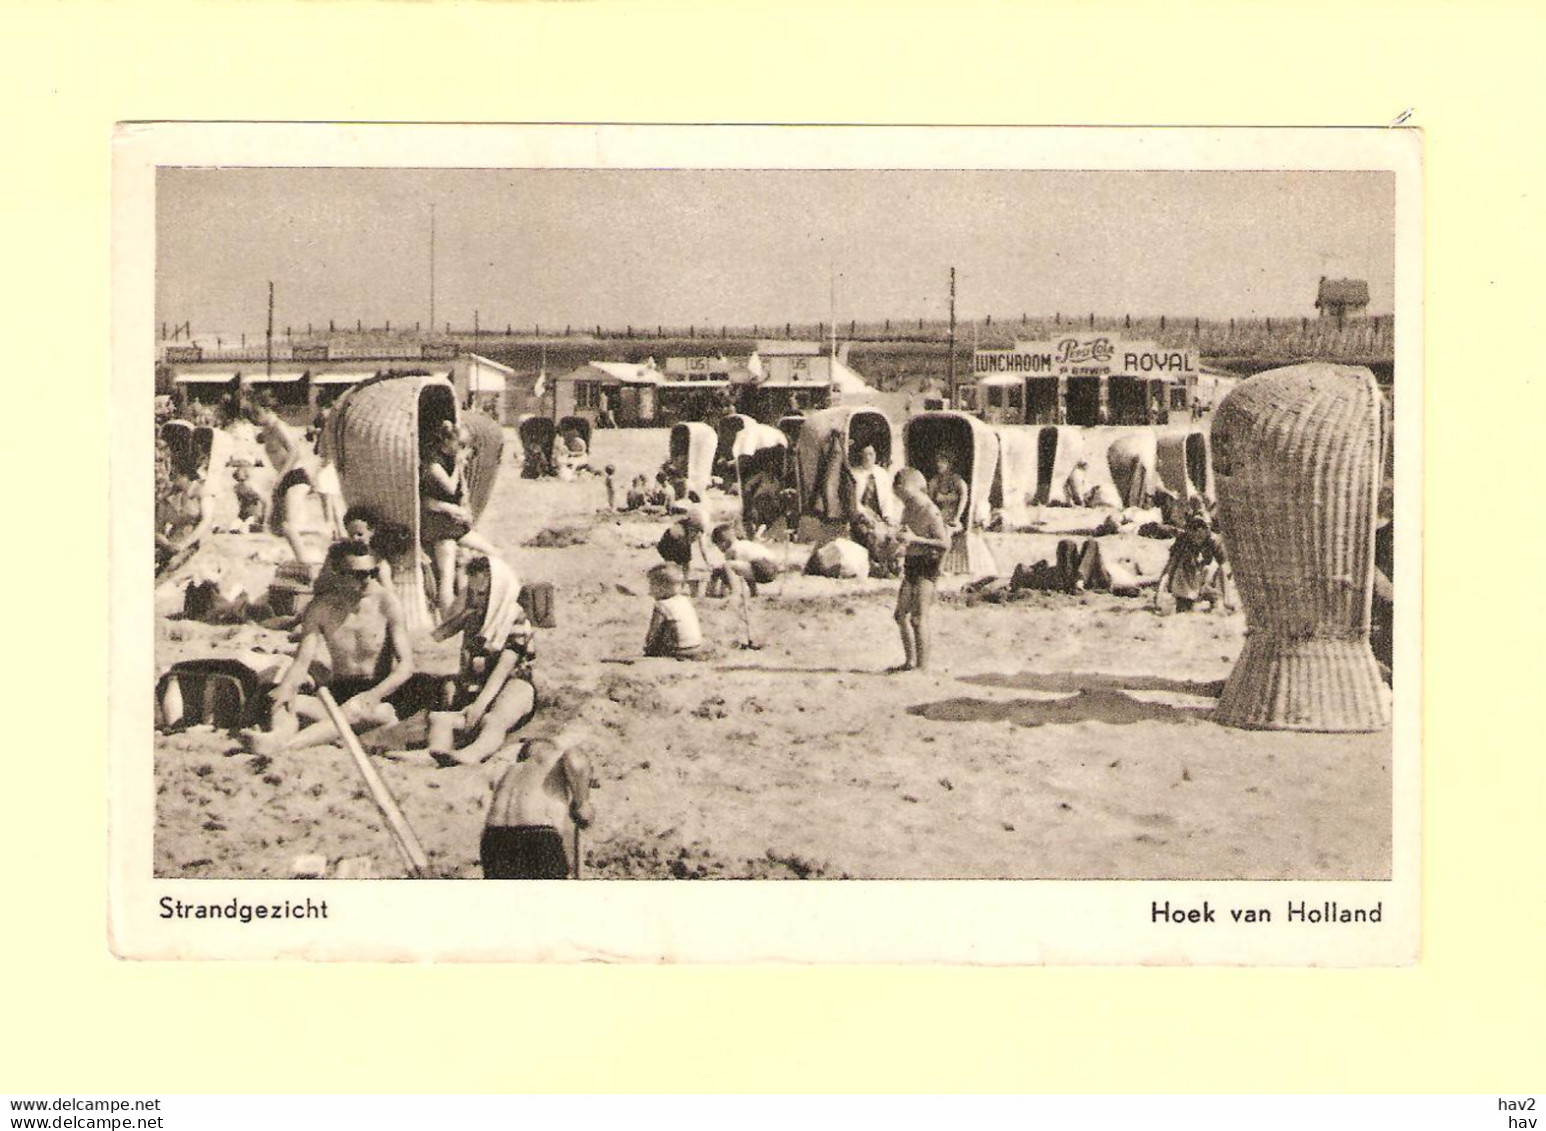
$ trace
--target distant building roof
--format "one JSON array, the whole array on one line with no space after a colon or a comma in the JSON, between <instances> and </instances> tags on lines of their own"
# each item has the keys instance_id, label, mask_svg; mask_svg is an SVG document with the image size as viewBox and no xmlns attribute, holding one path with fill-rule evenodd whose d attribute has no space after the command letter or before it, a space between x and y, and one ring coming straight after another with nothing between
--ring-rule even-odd
<instances>
[{"instance_id":1,"label":"distant building roof","mask_svg":"<svg viewBox=\"0 0 1546 1131\"><path fill-rule=\"evenodd\" d=\"M592 361L576 370L562 376L561 380L595 380L597 374L621 383L659 385L665 378L653 364Z\"/></svg>"},{"instance_id":2,"label":"distant building roof","mask_svg":"<svg viewBox=\"0 0 1546 1131\"><path fill-rule=\"evenodd\" d=\"M516 371L512 368L475 353L468 353L465 358L470 362L483 366L490 367L509 376L515 376Z\"/></svg>"},{"instance_id":3,"label":"distant building roof","mask_svg":"<svg viewBox=\"0 0 1546 1131\"><path fill-rule=\"evenodd\" d=\"M1347 279L1332 279L1321 277L1315 306L1319 309L1329 305L1366 306L1369 302L1369 291L1367 282L1363 280Z\"/></svg>"},{"instance_id":4,"label":"distant building roof","mask_svg":"<svg viewBox=\"0 0 1546 1131\"><path fill-rule=\"evenodd\" d=\"M762 356L792 355L797 356L819 356L825 351L821 342L773 339L756 342L755 352Z\"/></svg>"}]
</instances>

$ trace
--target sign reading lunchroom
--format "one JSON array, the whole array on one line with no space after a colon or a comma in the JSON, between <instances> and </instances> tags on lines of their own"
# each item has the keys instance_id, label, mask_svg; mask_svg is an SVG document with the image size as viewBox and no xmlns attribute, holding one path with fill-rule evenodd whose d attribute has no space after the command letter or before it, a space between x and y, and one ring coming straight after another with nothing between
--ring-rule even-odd
<instances>
[{"instance_id":1,"label":"sign reading lunchroom","mask_svg":"<svg viewBox=\"0 0 1546 1131\"><path fill-rule=\"evenodd\" d=\"M1008 349L979 349L974 352L974 372L980 376L1011 375L1082 376L1131 376L1196 377L1197 367L1195 351L1164 347L1148 340L1126 340L1107 334L1071 334L1044 341L1022 341Z\"/></svg>"}]
</instances>

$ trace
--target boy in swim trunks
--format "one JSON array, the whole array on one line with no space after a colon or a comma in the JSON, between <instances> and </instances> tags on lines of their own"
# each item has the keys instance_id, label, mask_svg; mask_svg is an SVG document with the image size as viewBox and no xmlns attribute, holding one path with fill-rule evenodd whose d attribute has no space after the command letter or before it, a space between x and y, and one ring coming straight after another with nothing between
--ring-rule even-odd
<instances>
[{"instance_id":1,"label":"boy in swim trunks","mask_svg":"<svg viewBox=\"0 0 1546 1131\"><path fill-rule=\"evenodd\" d=\"M585 756L574 750L565 751L550 739L535 739L521 743L516 759L497 784L480 846L480 855L485 879L567 879L577 872L573 851L578 847L575 830L590 827L594 817L588 798L591 785L591 767Z\"/></svg>"},{"instance_id":2,"label":"boy in swim trunks","mask_svg":"<svg viewBox=\"0 0 1546 1131\"><path fill-rule=\"evenodd\" d=\"M920 471L909 467L898 472L894 488L904 507L900 535L903 546L903 574L895 614L904 650L905 663L890 671L928 670L932 641L932 614L935 592L943 557L950 547L950 532L938 508L926 493L926 483Z\"/></svg>"},{"instance_id":3,"label":"boy in swim trunks","mask_svg":"<svg viewBox=\"0 0 1546 1131\"><path fill-rule=\"evenodd\" d=\"M731 524L719 524L712 532L710 540L723 557L723 564L713 568L707 591L709 596L736 594L739 589L736 578L743 582L752 597L757 594L759 585L772 583L780 572L778 560L765 545L748 539L736 539Z\"/></svg>"}]
</instances>

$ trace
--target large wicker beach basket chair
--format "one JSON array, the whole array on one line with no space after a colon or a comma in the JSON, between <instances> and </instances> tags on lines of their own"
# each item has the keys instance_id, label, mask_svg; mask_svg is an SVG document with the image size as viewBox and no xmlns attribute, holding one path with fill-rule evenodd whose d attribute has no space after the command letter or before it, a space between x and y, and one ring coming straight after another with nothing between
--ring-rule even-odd
<instances>
[{"instance_id":1,"label":"large wicker beach basket chair","mask_svg":"<svg viewBox=\"0 0 1546 1131\"><path fill-rule=\"evenodd\" d=\"M852 517L844 500L841 465L849 460L854 452L868 446L875 449L877 465L881 470L876 481L884 518L894 519L896 504L889 484L895 464L894 435L890 418L879 409L845 404L807 414L799 430L794 449L796 489L799 495L800 515L796 539L819 547L834 539L848 537Z\"/></svg>"},{"instance_id":2,"label":"large wicker beach basket chair","mask_svg":"<svg viewBox=\"0 0 1546 1131\"><path fill-rule=\"evenodd\" d=\"M687 487L702 496L707 490L710 482L718 439L714 427L699 421L686 421L673 425L668 437L668 455L670 460L685 467Z\"/></svg>"},{"instance_id":3,"label":"large wicker beach basket chair","mask_svg":"<svg viewBox=\"0 0 1546 1131\"><path fill-rule=\"evenodd\" d=\"M1269 371L1241 383L1220 403L1213 425L1213 467L1218 490L1219 524L1247 616L1247 640L1212 717L1221 724L1246 728L1336 732L1378 731L1390 721L1389 700L1369 643L1375 522L1382 456L1382 401L1369 369L1313 363Z\"/></svg>"},{"instance_id":4,"label":"large wicker beach basket chair","mask_svg":"<svg viewBox=\"0 0 1546 1131\"><path fill-rule=\"evenodd\" d=\"M999 437L995 431L974 415L956 411L932 411L914 415L906 423L904 437L907 464L920 470L927 479L934 475L937 455L943 452L967 485L968 497L963 529L956 535L942 563L942 572L987 577L997 572L996 562L981 532L992 516L992 490L999 463Z\"/></svg>"},{"instance_id":5,"label":"large wicker beach basket chair","mask_svg":"<svg viewBox=\"0 0 1546 1131\"><path fill-rule=\"evenodd\" d=\"M464 425L470 434L471 454L466 470L466 505L476 519L490 501L499 469L504 433L494 420L478 412L458 413L454 387L446 377L426 375L389 375L364 382L348 391L334 406L326 422L328 449L336 465L347 504L372 506L385 520L405 527L412 535L411 545L402 558L391 562L394 580L411 632L423 632L435 624L426 595L425 564L420 549L420 440L445 420Z\"/></svg>"},{"instance_id":6,"label":"large wicker beach basket chair","mask_svg":"<svg viewBox=\"0 0 1546 1131\"><path fill-rule=\"evenodd\" d=\"M990 499L990 508L999 515L1005 530L1027 526L1031 520L1038 488L1039 442L1040 427L1024 425L999 425L992 428L998 439L998 459Z\"/></svg>"},{"instance_id":7,"label":"large wicker beach basket chair","mask_svg":"<svg viewBox=\"0 0 1546 1131\"><path fill-rule=\"evenodd\" d=\"M1144 427L1120 429L1106 449L1105 461L1121 507L1147 507L1151 505L1153 492L1162 483L1158 474L1157 437L1152 429Z\"/></svg>"}]
</instances>

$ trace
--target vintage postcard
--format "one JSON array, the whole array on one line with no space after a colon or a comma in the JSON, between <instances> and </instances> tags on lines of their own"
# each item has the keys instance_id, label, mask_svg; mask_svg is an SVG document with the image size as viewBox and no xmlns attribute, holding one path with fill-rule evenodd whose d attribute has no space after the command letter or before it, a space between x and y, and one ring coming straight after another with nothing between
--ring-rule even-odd
<instances>
[{"instance_id":1,"label":"vintage postcard","mask_svg":"<svg viewBox=\"0 0 1546 1131\"><path fill-rule=\"evenodd\" d=\"M114 139L111 945L122 958L1083 964L1396 965L1419 955L1422 399L1422 142L1409 130L298 125L124 123Z\"/></svg>"}]
</instances>

